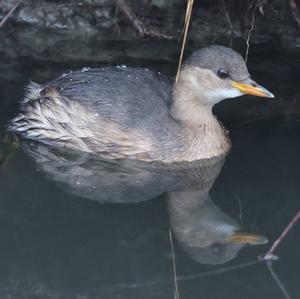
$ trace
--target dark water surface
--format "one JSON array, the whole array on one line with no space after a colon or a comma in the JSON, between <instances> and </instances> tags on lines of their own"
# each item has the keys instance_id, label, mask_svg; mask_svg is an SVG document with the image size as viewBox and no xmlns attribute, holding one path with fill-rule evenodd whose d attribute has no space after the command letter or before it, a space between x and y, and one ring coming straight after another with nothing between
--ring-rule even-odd
<instances>
[{"instance_id":1,"label":"dark water surface","mask_svg":"<svg viewBox=\"0 0 300 299\"><path fill-rule=\"evenodd\" d=\"M179 293L182 299L200 298L209 299L286 298L264 262L256 262L258 256L264 254L300 208L300 98L299 83L300 57L279 53L268 53L250 57L250 71L255 79L274 93L277 99L269 100L247 97L226 101L216 106L216 112L230 131L233 147L219 175L223 161L206 162L191 169L159 169L153 165L116 165L78 154L63 154L35 144L25 144L15 152L11 146L1 144L1 152L9 159L0 166L0 297L5 299L34 298L92 299L97 298L130 298L135 299L174 298L174 278L169 230L172 229ZM23 89L29 79L41 83L51 79L67 70L90 65L86 62L69 65L30 61L8 61L1 59L0 64L0 114L1 136L4 137L4 125L17 113L17 102L23 97ZM291 298L300 298L300 224L298 223L275 252L281 257L272 266ZM236 227L241 230L261 234L269 238L269 244L256 246L232 247L213 242L224 227ZM167 72L173 72L168 63L129 61L133 65L143 65ZM206 242L214 244L205 247Z\"/></svg>"}]
</instances>

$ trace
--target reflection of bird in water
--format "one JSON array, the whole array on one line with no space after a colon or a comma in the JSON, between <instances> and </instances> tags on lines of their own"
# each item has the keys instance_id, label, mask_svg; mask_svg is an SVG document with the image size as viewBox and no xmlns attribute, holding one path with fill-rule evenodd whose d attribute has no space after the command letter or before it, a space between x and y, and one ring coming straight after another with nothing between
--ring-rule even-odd
<instances>
[{"instance_id":1,"label":"reflection of bird in water","mask_svg":"<svg viewBox=\"0 0 300 299\"><path fill-rule=\"evenodd\" d=\"M239 251L246 245L255 245L264 244L268 241L264 236L251 233L242 232L239 224L215 205L212 201L207 190L184 190L186 191L172 192L168 193L168 207L170 224L177 239L192 258L196 261L202 264L220 264L225 263L235 258Z\"/></svg>"},{"instance_id":2,"label":"reflection of bird in water","mask_svg":"<svg viewBox=\"0 0 300 299\"><path fill-rule=\"evenodd\" d=\"M267 97L274 97L271 93L257 84L251 79L244 61L240 55L232 50L221 46L211 46L195 52L189 57L181 69L178 81L172 86L168 80L160 74L146 69L119 67L86 70L69 73L43 85L31 84L28 88L28 92L21 106L21 112L9 125L10 130L27 139L38 141L51 146L66 147L100 155L105 158L128 158L147 161L161 160L165 162L190 161L218 156L227 152L230 147L226 132L212 113L212 106L224 99L236 97L245 94Z\"/></svg>"},{"instance_id":3,"label":"reflection of bird in water","mask_svg":"<svg viewBox=\"0 0 300 299\"><path fill-rule=\"evenodd\" d=\"M218 264L226 262L234 258L242 247L247 244L262 244L266 242L266 237L254 234L240 232L241 228L234 220L219 209L210 199L209 192L222 167L224 160L224 156L201 160L191 163L164 164L158 163L143 163L138 161L128 160L115 161L107 160L100 160L97 156L78 152L64 152L35 142L25 142L23 147L35 160L40 170L46 173L47 177L56 182L69 193L81 197L109 203L115 202L122 203L136 202L151 199L166 192L170 224L176 238L194 260L200 263L211 264Z\"/></svg>"}]
</instances>

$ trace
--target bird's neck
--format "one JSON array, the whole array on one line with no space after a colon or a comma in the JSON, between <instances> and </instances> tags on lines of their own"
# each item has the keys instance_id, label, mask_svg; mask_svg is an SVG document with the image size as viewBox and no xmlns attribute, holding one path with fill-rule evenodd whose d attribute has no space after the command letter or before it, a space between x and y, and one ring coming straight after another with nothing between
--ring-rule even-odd
<instances>
[{"instance_id":1,"label":"bird's neck","mask_svg":"<svg viewBox=\"0 0 300 299\"><path fill-rule=\"evenodd\" d=\"M171 109L171 113L172 117L182 124L184 127L197 128L204 126L209 127L214 126L218 124L216 117L212 114L212 107L203 105L197 104L195 100L191 100L188 94L186 96L180 97L176 97L172 104Z\"/></svg>"},{"instance_id":2,"label":"bird's neck","mask_svg":"<svg viewBox=\"0 0 300 299\"><path fill-rule=\"evenodd\" d=\"M212 112L212 106L211 102L207 98L207 90L198 83L194 73L193 67L188 67L182 69L179 74L178 81L174 83L172 92L172 96L171 113L172 117L181 123L185 126L196 127L206 124L213 124L217 121Z\"/></svg>"},{"instance_id":3,"label":"bird's neck","mask_svg":"<svg viewBox=\"0 0 300 299\"><path fill-rule=\"evenodd\" d=\"M173 95L171 107L171 114L174 119L179 122L183 130L184 140L187 147L185 155L188 155L190 160L209 158L222 154L228 151L230 147L230 142L224 129L212 112L212 105L206 103L210 103L205 97L205 92L200 92L199 88L193 80L192 78L181 76L178 82L174 84L173 91Z\"/></svg>"}]
</instances>

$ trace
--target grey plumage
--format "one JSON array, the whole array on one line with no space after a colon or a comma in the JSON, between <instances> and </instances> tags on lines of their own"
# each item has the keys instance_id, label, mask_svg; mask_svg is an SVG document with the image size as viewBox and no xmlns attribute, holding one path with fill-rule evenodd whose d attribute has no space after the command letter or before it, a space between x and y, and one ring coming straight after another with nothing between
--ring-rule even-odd
<instances>
[{"instance_id":1,"label":"grey plumage","mask_svg":"<svg viewBox=\"0 0 300 299\"><path fill-rule=\"evenodd\" d=\"M49 83L41 86L32 82L27 88L28 92L21 106L21 113L9 125L9 129L28 139L33 139L50 145L59 146L69 145L73 148L89 152L97 152L108 158L123 158L127 156L137 156L141 159L146 160L150 157L148 153L156 151L152 146L152 139L162 137L171 139L175 138L174 134L179 127L169 114L171 84L163 75L146 69L136 68L115 67L71 72Z\"/></svg>"},{"instance_id":2,"label":"grey plumage","mask_svg":"<svg viewBox=\"0 0 300 299\"><path fill-rule=\"evenodd\" d=\"M99 69L91 69L84 71L77 71L64 75L44 86L54 88L63 96L71 100L75 100L89 107L101 116L117 122L124 127L131 128L133 127L140 128L146 127L149 123L162 118L170 118L168 113L171 89L171 83L166 77L159 73L142 68L120 67L108 67Z\"/></svg>"},{"instance_id":3,"label":"grey plumage","mask_svg":"<svg viewBox=\"0 0 300 299\"><path fill-rule=\"evenodd\" d=\"M250 77L246 66L241 56L232 50L221 46L212 46L195 52L187 59L180 73L179 81L173 85L167 78L159 73L142 68L116 67L93 69L71 72L43 85L32 83L27 87L27 93L25 99L21 104L20 114L9 123L9 129L25 139L32 139L52 146L65 147L101 155L106 158L130 158L147 161L160 160L165 162L180 161L190 161L217 156L228 151L230 145L226 133L213 115L211 109L214 104L225 98L238 96L243 94L231 85L231 79L239 81ZM230 79L223 80L217 76L219 68L224 68L230 72Z\"/></svg>"}]
</instances>

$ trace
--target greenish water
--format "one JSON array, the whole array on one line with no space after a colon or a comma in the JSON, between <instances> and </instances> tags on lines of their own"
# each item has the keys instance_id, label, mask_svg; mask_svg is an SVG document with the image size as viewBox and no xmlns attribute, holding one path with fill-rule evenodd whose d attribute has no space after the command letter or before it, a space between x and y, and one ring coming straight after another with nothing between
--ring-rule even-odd
<instances>
[{"instance_id":1,"label":"greenish water","mask_svg":"<svg viewBox=\"0 0 300 299\"><path fill-rule=\"evenodd\" d=\"M26 144L14 153L0 170L0 297L5 299L34 298L74 298L78 299L111 298L174 298L174 278L169 230L172 229L177 276L180 298L230 299L265 298L285 298L264 262L256 262L258 256L264 254L300 208L300 170L299 166L300 138L300 111L298 77L300 66L299 58L275 53L269 53L250 57L249 67L254 79L268 88L276 95L276 99L268 100L246 97L222 102L215 110L230 132L233 146L219 175L218 171L221 167L217 162L192 169L160 169L147 165L111 165L93 157L65 155L34 144ZM17 102L23 97L23 89L29 79L42 83L68 70L90 65L86 62L67 65L32 61L2 61L0 81L0 115L1 135L4 136L4 127L8 120L17 113ZM229 261L224 262L225 251L223 246L213 247L213 257L207 258L207 251L197 249L206 224L211 228L234 225L245 231L262 234L269 239L269 244L232 249ZM272 266L291 298L298 298L300 293L300 273L300 224L298 223L276 251L280 258ZM174 68L163 62L117 61L131 65L143 65L170 73ZM204 204L191 209L192 196L190 190L199 191L199 201ZM183 193L183 201L178 200L178 187ZM11 152L2 144L1 149L3 153ZM194 233L185 234L187 228Z\"/></svg>"}]
</instances>

